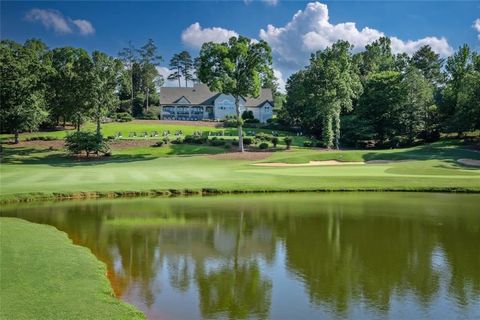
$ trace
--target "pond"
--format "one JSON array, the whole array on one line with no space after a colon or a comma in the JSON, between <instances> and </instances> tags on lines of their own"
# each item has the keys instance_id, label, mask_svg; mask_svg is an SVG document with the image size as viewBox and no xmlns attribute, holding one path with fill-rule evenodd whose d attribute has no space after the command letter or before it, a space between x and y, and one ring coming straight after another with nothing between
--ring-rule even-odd
<instances>
[{"instance_id":1,"label":"pond","mask_svg":"<svg viewBox=\"0 0 480 320\"><path fill-rule=\"evenodd\" d=\"M116 296L140 308L150 319L249 318L295 319L339 318L366 319L412 319L416 318L451 319L480 317L480 195L420 193L318 193L314 194L277 194L204 197L82 201L4 206L1 216L15 216L29 221L51 225L67 233L74 243L88 248L107 265L109 278Z\"/></svg>"}]
</instances>

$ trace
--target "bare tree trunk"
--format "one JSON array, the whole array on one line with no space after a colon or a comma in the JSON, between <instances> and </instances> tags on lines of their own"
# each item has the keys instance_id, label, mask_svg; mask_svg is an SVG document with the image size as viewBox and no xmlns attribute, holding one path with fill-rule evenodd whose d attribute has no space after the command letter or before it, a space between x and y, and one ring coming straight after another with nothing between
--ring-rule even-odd
<instances>
[{"instance_id":1,"label":"bare tree trunk","mask_svg":"<svg viewBox=\"0 0 480 320\"><path fill-rule=\"evenodd\" d=\"M80 115L77 115L77 128L76 128L78 133L79 131L80 133L80 124L81 120L80 119Z\"/></svg>"},{"instance_id":2,"label":"bare tree trunk","mask_svg":"<svg viewBox=\"0 0 480 320\"><path fill-rule=\"evenodd\" d=\"M19 133L18 129L15 129L14 136L14 143L17 144L19 143Z\"/></svg>"},{"instance_id":3,"label":"bare tree trunk","mask_svg":"<svg viewBox=\"0 0 480 320\"><path fill-rule=\"evenodd\" d=\"M243 153L244 152L243 137L242 127L240 114L239 97L237 96L235 96L235 103L237 118L238 127L239 147L239 151Z\"/></svg>"},{"instance_id":4,"label":"bare tree trunk","mask_svg":"<svg viewBox=\"0 0 480 320\"><path fill-rule=\"evenodd\" d=\"M146 111L148 111L149 105L149 90L147 87L146 94Z\"/></svg>"},{"instance_id":5,"label":"bare tree trunk","mask_svg":"<svg viewBox=\"0 0 480 320\"><path fill-rule=\"evenodd\" d=\"M97 123L96 132L99 137L101 133L101 122L100 109L99 111L100 107L98 105L97 107L96 116L96 125Z\"/></svg>"},{"instance_id":6,"label":"bare tree trunk","mask_svg":"<svg viewBox=\"0 0 480 320\"><path fill-rule=\"evenodd\" d=\"M133 112L134 96L133 79L133 64L132 62L131 69L131 112Z\"/></svg>"},{"instance_id":7,"label":"bare tree trunk","mask_svg":"<svg viewBox=\"0 0 480 320\"><path fill-rule=\"evenodd\" d=\"M181 76L180 70L179 66L178 68L177 66L178 80L178 86L181 87L181 78L180 74Z\"/></svg>"}]
</instances>

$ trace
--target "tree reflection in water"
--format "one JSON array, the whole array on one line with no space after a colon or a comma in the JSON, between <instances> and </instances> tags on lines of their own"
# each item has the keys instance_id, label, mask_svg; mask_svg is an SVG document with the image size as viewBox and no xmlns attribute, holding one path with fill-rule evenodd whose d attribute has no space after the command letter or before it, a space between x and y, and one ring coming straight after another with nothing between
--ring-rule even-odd
<instances>
[{"instance_id":1,"label":"tree reflection in water","mask_svg":"<svg viewBox=\"0 0 480 320\"><path fill-rule=\"evenodd\" d=\"M480 217L476 211L480 203L480 197L475 195L379 194L275 195L205 198L156 199L63 203L30 208L24 206L5 208L1 215L16 216L35 222L50 224L66 232L75 243L88 247L108 266L108 274L117 296L135 304L152 318L198 317L211 318L268 318L275 307L289 309L289 305L273 304L274 291L284 287L286 281L270 270L285 269L296 281L296 286L302 286L310 303L309 310L297 310L299 318L315 314L315 310L339 317L395 317L401 304L403 315L420 316L451 315L462 311L468 318L478 311L480 296ZM280 243L286 253L281 257L276 250ZM198 302L193 306L186 306L186 300ZM280 293L288 298L289 289Z\"/></svg>"}]
</instances>

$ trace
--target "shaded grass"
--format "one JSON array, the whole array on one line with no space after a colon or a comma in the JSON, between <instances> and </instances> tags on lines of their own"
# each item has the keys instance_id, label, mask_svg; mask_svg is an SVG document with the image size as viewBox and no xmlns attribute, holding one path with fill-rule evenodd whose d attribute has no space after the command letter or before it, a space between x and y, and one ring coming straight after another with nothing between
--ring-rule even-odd
<instances>
[{"instance_id":1,"label":"shaded grass","mask_svg":"<svg viewBox=\"0 0 480 320\"><path fill-rule=\"evenodd\" d=\"M307 149L303 149L299 151L280 153L276 153L271 157L263 162L305 163L312 161L333 160L349 162L354 161L385 160L438 160L453 161L462 158L480 159L480 153L473 150L466 149L456 141L448 140L409 148L381 150L352 150L330 151L319 152L315 150Z\"/></svg>"},{"instance_id":2,"label":"shaded grass","mask_svg":"<svg viewBox=\"0 0 480 320\"><path fill-rule=\"evenodd\" d=\"M141 319L145 317L133 307L115 298L106 276L106 268L104 264L98 261L88 249L72 244L65 233L61 232L50 226L35 224L14 218L0 218L1 256L1 264L0 319Z\"/></svg>"}]
</instances>

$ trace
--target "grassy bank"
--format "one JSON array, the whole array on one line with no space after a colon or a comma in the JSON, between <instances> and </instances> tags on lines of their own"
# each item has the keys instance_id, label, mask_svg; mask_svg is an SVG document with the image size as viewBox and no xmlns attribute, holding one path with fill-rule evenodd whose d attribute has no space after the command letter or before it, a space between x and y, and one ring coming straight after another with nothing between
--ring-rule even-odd
<instances>
[{"instance_id":1,"label":"grassy bank","mask_svg":"<svg viewBox=\"0 0 480 320\"><path fill-rule=\"evenodd\" d=\"M264 192L283 191L337 191L342 190L355 191L449 191L480 192L480 169L463 166L456 161L461 158L480 159L480 153L455 142L445 141L428 145L402 149L365 151L359 150L327 151L298 148L288 151L281 149L256 159L242 160L225 154L220 156L197 154L225 152L224 149L206 146L171 146L158 148L146 147L134 148L115 151L112 157L100 160L80 161L67 157L60 151L50 151L45 149L5 147L0 171L1 177L0 201L20 201L50 199L158 195L189 193ZM378 160L408 160L401 162L371 164L303 167L260 167L252 164L267 162L304 163L315 160L361 161Z\"/></svg>"},{"instance_id":2,"label":"grassy bank","mask_svg":"<svg viewBox=\"0 0 480 320\"><path fill-rule=\"evenodd\" d=\"M0 300L0 319L144 319L143 315L133 307L115 298L106 276L106 267L94 257L88 249L79 246L73 245L66 235L50 226L30 223L23 220L12 218L0 218L1 257Z\"/></svg>"}]
</instances>

